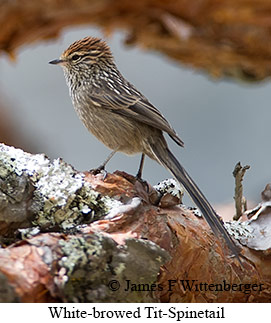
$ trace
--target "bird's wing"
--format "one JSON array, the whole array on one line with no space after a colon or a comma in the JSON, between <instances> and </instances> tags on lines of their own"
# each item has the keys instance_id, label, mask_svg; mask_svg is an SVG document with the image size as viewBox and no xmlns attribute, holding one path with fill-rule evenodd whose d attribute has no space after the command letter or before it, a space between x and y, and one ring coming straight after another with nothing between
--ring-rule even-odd
<instances>
[{"instance_id":1,"label":"bird's wing","mask_svg":"<svg viewBox=\"0 0 271 323\"><path fill-rule=\"evenodd\" d=\"M131 84L127 83L128 87L119 87L115 89L114 87L108 87L108 84L103 84L102 89L97 88L89 94L90 99L104 107L108 107L112 112L128 117L151 126L157 129L167 132L169 135L178 145L183 146L183 142L178 136L174 130L160 112L139 92L134 88Z\"/></svg>"}]
</instances>

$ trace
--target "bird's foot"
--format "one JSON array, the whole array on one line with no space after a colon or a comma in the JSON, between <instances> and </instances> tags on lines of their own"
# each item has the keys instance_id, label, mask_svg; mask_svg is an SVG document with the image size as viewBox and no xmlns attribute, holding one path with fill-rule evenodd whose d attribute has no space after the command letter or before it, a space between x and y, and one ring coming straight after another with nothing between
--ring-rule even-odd
<instances>
[{"instance_id":1,"label":"bird's foot","mask_svg":"<svg viewBox=\"0 0 271 323\"><path fill-rule=\"evenodd\" d=\"M105 180L107 176L108 173L107 172L105 169L105 167L106 166L102 165L97 168L91 169L89 172L94 175L101 174L103 175L103 180Z\"/></svg>"},{"instance_id":2,"label":"bird's foot","mask_svg":"<svg viewBox=\"0 0 271 323\"><path fill-rule=\"evenodd\" d=\"M148 194L149 192L149 183L148 185L147 181L143 180L141 176L142 175L138 173L136 176L136 180L141 183L144 188L145 189Z\"/></svg>"}]
</instances>

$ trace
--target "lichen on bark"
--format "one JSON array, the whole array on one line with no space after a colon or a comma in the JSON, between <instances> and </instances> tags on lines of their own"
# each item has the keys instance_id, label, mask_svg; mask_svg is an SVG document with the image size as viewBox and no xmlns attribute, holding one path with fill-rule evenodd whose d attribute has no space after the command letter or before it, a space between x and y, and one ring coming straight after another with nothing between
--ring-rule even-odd
<instances>
[{"instance_id":1,"label":"lichen on bark","mask_svg":"<svg viewBox=\"0 0 271 323\"><path fill-rule=\"evenodd\" d=\"M8 224L17 222L17 228L26 227L30 225L34 226L38 226L43 230L50 230L57 227L63 230L71 229L76 225L84 223L88 223L108 213L111 209L120 204L117 200L100 194L92 188L89 182L84 181L84 174L74 170L72 167L60 159L57 159L52 161L43 154L39 154L33 155L16 148L0 144L0 221Z\"/></svg>"}]
</instances>

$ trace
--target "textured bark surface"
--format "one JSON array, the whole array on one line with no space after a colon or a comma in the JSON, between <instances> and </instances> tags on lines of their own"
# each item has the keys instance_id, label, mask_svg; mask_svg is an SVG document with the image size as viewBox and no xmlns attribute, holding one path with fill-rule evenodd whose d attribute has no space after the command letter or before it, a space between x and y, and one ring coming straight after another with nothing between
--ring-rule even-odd
<instances>
[{"instance_id":1,"label":"textured bark surface","mask_svg":"<svg viewBox=\"0 0 271 323\"><path fill-rule=\"evenodd\" d=\"M22 46L33 42L56 37L64 27L73 25L88 24L101 27L107 35L118 28L127 32L127 43L158 51L180 62L205 71L216 77L227 76L248 81L255 81L264 79L270 76L271 70L271 2L267 0L198 0L194 1L184 0L141 0L137 1L123 0L69 0L11 1L0 1L0 49L11 54Z\"/></svg>"},{"instance_id":2,"label":"textured bark surface","mask_svg":"<svg viewBox=\"0 0 271 323\"><path fill-rule=\"evenodd\" d=\"M160 186L156 189L138 181L132 176L122 172L110 174L104 179L103 174L79 173L61 160L50 161L43 155L32 155L5 145L0 145L0 232L2 244L0 251L0 301L42 302L54 301L83 302L241 302L268 302L271 298L271 260L270 253L271 219L270 202L266 201L270 187L265 188L264 201L264 214L259 213L257 207L253 212L253 219L242 223L236 222L227 223L227 229L241 244L243 269L236 259L232 257L223 241L214 236L207 224L196 212L180 205L180 196L172 181L167 183L163 192ZM185 289L183 285L187 280L209 285L214 284L237 284L238 288L228 290L214 291L214 287L205 290ZM249 292L245 292L245 284L255 285L254 290L247 288ZM127 281L131 282L127 291Z\"/></svg>"}]
</instances>

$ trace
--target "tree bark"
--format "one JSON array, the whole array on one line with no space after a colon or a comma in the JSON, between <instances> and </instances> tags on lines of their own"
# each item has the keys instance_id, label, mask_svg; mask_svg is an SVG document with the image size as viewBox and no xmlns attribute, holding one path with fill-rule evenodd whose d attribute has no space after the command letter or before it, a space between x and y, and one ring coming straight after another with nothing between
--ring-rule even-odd
<instances>
[{"instance_id":1,"label":"tree bark","mask_svg":"<svg viewBox=\"0 0 271 323\"><path fill-rule=\"evenodd\" d=\"M138 181L132 176L122 172L107 175L105 179L103 174L79 173L60 159L51 161L45 155L32 155L2 144L0 148L0 232L2 244L0 251L0 277L3 287L0 291L0 301L43 302L55 301L76 302L217 302L266 302L271 300L270 247L271 216L268 204L264 213L251 220L243 222L229 222L225 226L242 248L241 256L243 267L232 257L223 241L214 236L207 224L197 212L180 205L181 199L178 186L171 180L154 187Z\"/></svg>"}]
</instances>

